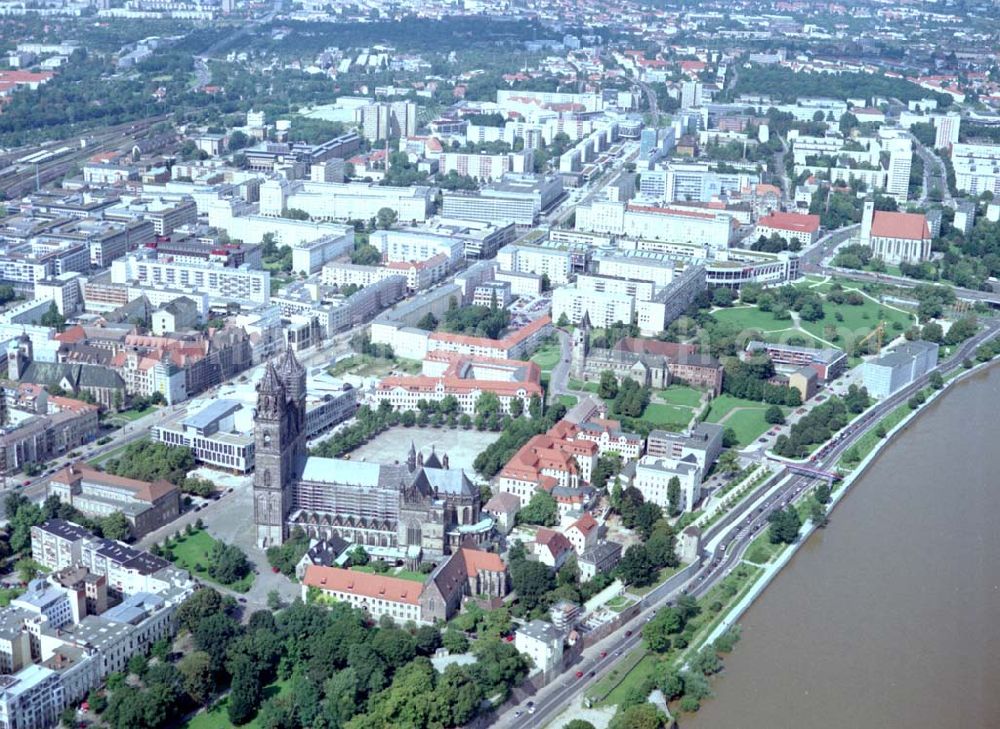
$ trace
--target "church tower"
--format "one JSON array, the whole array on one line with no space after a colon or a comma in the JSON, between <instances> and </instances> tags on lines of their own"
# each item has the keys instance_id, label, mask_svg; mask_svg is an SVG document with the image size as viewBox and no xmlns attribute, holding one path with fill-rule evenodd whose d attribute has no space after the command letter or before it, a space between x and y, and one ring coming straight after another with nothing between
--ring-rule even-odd
<instances>
[{"instance_id":1,"label":"church tower","mask_svg":"<svg viewBox=\"0 0 1000 729\"><path fill-rule=\"evenodd\" d=\"M579 324L572 334L571 373L574 378L583 381L585 372L586 360L590 350L590 336L592 327L588 311L585 311Z\"/></svg>"},{"instance_id":2,"label":"church tower","mask_svg":"<svg viewBox=\"0 0 1000 729\"><path fill-rule=\"evenodd\" d=\"M255 454L254 493L254 519L257 529L257 545L263 548L282 544L286 530L285 525L292 505L294 485L305 457L305 371L291 352L287 352L277 365L268 362L264 375L257 386L257 406L254 413Z\"/></svg>"}]
</instances>

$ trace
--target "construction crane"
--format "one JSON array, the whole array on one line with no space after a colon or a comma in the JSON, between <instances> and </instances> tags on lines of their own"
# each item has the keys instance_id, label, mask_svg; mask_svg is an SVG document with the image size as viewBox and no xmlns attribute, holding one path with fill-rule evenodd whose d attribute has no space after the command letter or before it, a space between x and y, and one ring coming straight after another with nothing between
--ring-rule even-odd
<instances>
[{"instance_id":1,"label":"construction crane","mask_svg":"<svg viewBox=\"0 0 1000 729\"><path fill-rule=\"evenodd\" d=\"M856 348L856 353L874 337L875 341L875 349L874 354L880 354L883 343L886 322L883 320L867 335L858 342Z\"/></svg>"}]
</instances>

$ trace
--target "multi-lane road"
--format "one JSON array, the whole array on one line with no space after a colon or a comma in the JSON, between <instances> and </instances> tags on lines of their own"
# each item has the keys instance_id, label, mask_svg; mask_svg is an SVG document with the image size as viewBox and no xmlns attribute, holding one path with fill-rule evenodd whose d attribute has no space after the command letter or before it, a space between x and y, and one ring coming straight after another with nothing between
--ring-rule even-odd
<instances>
[{"instance_id":1,"label":"multi-lane road","mask_svg":"<svg viewBox=\"0 0 1000 729\"><path fill-rule=\"evenodd\" d=\"M703 544L713 545L702 557L699 569L683 583L668 582L644 597L640 614L628 624L584 652L582 660L539 692L528 714L528 696L516 692L517 705L512 700L496 717L495 726L530 729L543 727L573 702L593 683L614 667L629 651L638 646L642 624L682 592L698 597L703 595L726 576L741 561L748 546L768 524L769 514L801 497L816 484L812 478L792 474L781 461L771 459L780 469L703 535ZM809 465L819 470L832 470L841 456L887 414L904 403L917 391L927 386L931 373L927 373L871 408L845 428ZM987 321L982 331L959 347L936 371L947 374L962 366L963 359L971 356L979 345L1000 333L1000 322Z\"/></svg>"}]
</instances>

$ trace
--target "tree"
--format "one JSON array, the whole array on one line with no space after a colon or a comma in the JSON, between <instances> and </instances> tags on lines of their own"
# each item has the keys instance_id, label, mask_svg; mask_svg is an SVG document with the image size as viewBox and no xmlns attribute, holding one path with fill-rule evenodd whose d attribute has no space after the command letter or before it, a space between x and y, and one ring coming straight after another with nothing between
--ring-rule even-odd
<instances>
[{"instance_id":1,"label":"tree","mask_svg":"<svg viewBox=\"0 0 1000 729\"><path fill-rule=\"evenodd\" d=\"M942 389L944 385L944 379L939 370L933 370L929 376L929 383L932 388L936 390Z\"/></svg>"},{"instance_id":2,"label":"tree","mask_svg":"<svg viewBox=\"0 0 1000 729\"><path fill-rule=\"evenodd\" d=\"M177 610L177 618L178 628L194 633L203 620L223 612L223 600L221 594L211 588L203 587L196 591L181 604Z\"/></svg>"},{"instance_id":3,"label":"tree","mask_svg":"<svg viewBox=\"0 0 1000 729\"><path fill-rule=\"evenodd\" d=\"M224 585L232 585L247 576L251 572L251 567L246 555L239 547L216 542L213 546L210 556L210 563L208 567L209 575Z\"/></svg>"},{"instance_id":4,"label":"tree","mask_svg":"<svg viewBox=\"0 0 1000 729\"><path fill-rule=\"evenodd\" d=\"M377 227L383 230L386 230L392 227L398 220L398 216L395 210L387 207L383 207L378 210L376 217L377 223Z\"/></svg>"},{"instance_id":5,"label":"tree","mask_svg":"<svg viewBox=\"0 0 1000 729\"><path fill-rule=\"evenodd\" d=\"M39 564L29 557L25 557L18 560L15 564L15 569L21 582L29 582L37 577L39 573Z\"/></svg>"},{"instance_id":6,"label":"tree","mask_svg":"<svg viewBox=\"0 0 1000 729\"><path fill-rule=\"evenodd\" d=\"M662 729L666 724L668 718L651 703L641 703L618 711L608 725L608 729Z\"/></svg>"},{"instance_id":7,"label":"tree","mask_svg":"<svg viewBox=\"0 0 1000 729\"><path fill-rule=\"evenodd\" d=\"M122 512L115 512L100 520L103 535L107 538L119 541L129 541L132 535L130 523Z\"/></svg>"},{"instance_id":8,"label":"tree","mask_svg":"<svg viewBox=\"0 0 1000 729\"><path fill-rule=\"evenodd\" d=\"M770 424L783 424L785 420L784 414L780 406L775 404L768 407L768 408L765 412L765 421Z\"/></svg>"},{"instance_id":9,"label":"tree","mask_svg":"<svg viewBox=\"0 0 1000 729\"><path fill-rule=\"evenodd\" d=\"M55 301L53 301L46 312L42 315L39 321L42 326L51 327L56 329L61 332L65 327L66 317L60 313Z\"/></svg>"},{"instance_id":10,"label":"tree","mask_svg":"<svg viewBox=\"0 0 1000 729\"><path fill-rule=\"evenodd\" d=\"M355 566L364 566L368 564L370 560L370 558L367 552L362 545L358 544L349 552L351 564Z\"/></svg>"},{"instance_id":11,"label":"tree","mask_svg":"<svg viewBox=\"0 0 1000 729\"><path fill-rule=\"evenodd\" d=\"M613 399L617 396L619 388L617 379L611 370L605 370L601 372L598 391L599 396L604 399Z\"/></svg>"},{"instance_id":12,"label":"tree","mask_svg":"<svg viewBox=\"0 0 1000 729\"><path fill-rule=\"evenodd\" d=\"M511 563L509 567L512 588L517 592L520 603L529 611L538 605L546 593L555 588L555 578L551 570L543 563L524 560Z\"/></svg>"},{"instance_id":13,"label":"tree","mask_svg":"<svg viewBox=\"0 0 1000 729\"><path fill-rule=\"evenodd\" d=\"M466 652L469 647L469 642L463 633L453 628L448 628L442 637L442 646L452 654L460 654Z\"/></svg>"},{"instance_id":14,"label":"tree","mask_svg":"<svg viewBox=\"0 0 1000 729\"><path fill-rule=\"evenodd\" d=\"M636 544L627 548L617 568L618 573L622 580L629 584L639 587L651 584L658 574L645 546L640 544Z\"/></svg>"},{"instance_id":15,"label":"tree","mask_svg":"<svg viewBox=\"0 0 1000 729\"><path fill-rule=\"evenodd\" d=\"M238 655L233 661L232 680L227 709L228 718L233 724L240 725L246 723L252 719L261 701L262 694L259 676L251 660L243 655Z\"/></svg>"},{"instance_id":16,"label":"tree","mask_svg":"<svg viewBox=\"0 0 1000 729\"><path fill-rule=\"evenodd\" d=\"M676 516L681 513L682 509L681 486L679 478L673 475L668 482L667 491L667 495L670 513L671 516Z\"/></svg>"},{"instance_id":17,"label":"tree","mask_svg":"<svg viewBox=\"0 0 1000 729\"><path fill-rule=\"evenodd\" d=\"M587 721L580 719L574 719L564 725L563 729L595 729L594 725Z\"/></svg>"},{"instance_id":18,"label":"tree","mask_svg":"<svg viewBox=\"0 0 1000 729\"><path fill-rule=\"evenodd\" d=\"M672 608L666 607L661 609L651 621L643 628L643 640L650 650L662 653L668 651L671 646L670 636L679 633L683 627L683 622L679 613Z\"/></svg>"},{"instance_id":19,"label":"tree","mask_svg":"<svg viewBox=\"0 0 1000 729\"><path fill-rule=\"evenodd\" d=\"M433 331L438 327L439 322L432 312L427 312L416 324L417 328L427 331Z\"/></svg>"},{"instance_id":20,"label":"tree","mask_svg":"<svg viewBox=\"0 0 1000 729\"><path fill-rule=\"evenodd\" d=\"M936 322L928 322L922 327L921 338L927 341L941 344L944 340L944 335L942 326Z\"/></svg>"},{"instance_id":21,"label":"tree","mask_svg":"<svg viewBox=\"0 0 1000 729\"><path fill-rule=\"evenodd\" d=\"M556 323L557 327L562 328L569 327L571 323L568 317L565 312L561 312Z\"/></svg>"},{"instance_id":22,"label":"tree","mask_svg":"<svg viewBox=\"0 0 1000 729\"><path fill-rule=\"evenodd\" d=\"M801 520L797 510L794 505L790 504L787 508L773 511L769 516L770 527L769 532L769 541L774 544L784 543L789 544L794 543L798 538L798 534L801 527Z\"/></svg>"},{"instance_id":23,"label":"tree","mask_svg":"<svg viewBox=\"0 0 1000 729\"><path fill-rule=\"evenodd\" d=\"M545 491L539 490L534 493L526 506L517 513L517 523L532 524L543 526L554 526L558 520L558 505L554 497Z\"/></svg>"},{"instance_id":24,"label":"tree","mask_svg":"<svg viewBox=\"0 0 1000 729\"><path fill-rule=\"evenodd\" d=\"M718 307L728 307L732 306L734 299L733 291L725 287L719 287L712 290L712 303Z\"/></svg>"}]
</instances>

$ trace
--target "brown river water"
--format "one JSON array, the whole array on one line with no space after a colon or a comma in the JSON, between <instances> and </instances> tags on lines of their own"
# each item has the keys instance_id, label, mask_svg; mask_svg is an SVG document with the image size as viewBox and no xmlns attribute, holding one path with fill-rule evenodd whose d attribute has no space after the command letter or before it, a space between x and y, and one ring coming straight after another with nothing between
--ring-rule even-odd
<instances>
[{"instance_id":1,"label":"brown river water","mask_svg":"<svg viewBox=\"0 0 1000 729\"><path fill-rule=\"evenodd\" d=\"M682 718L681 729L1000 729L1000 367L995 367L949 389L886 448L833 513L828 527L814 534L742 618L742 640L725 660L725 672L712 682L716 696L705 701L699 714Z\"/></svg>"}]
</instances>

